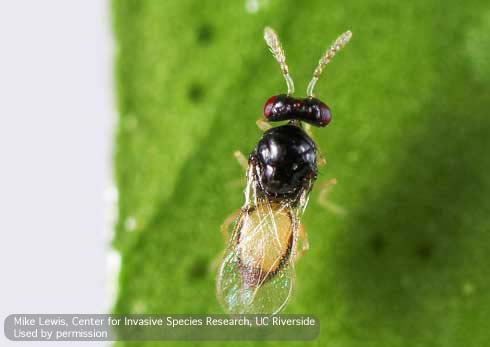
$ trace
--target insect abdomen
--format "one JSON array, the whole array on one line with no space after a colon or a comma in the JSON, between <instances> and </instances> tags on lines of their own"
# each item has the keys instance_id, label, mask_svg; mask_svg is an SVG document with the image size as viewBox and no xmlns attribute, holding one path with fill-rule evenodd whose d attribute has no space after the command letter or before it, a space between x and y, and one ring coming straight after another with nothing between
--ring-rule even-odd
<instances>
[{"instance_id":1,"label":"insect abdomen","mask_svg":"<svg viewBox=\"0 0 490 347\"><path fill-rule=\"evenodd\" d=\"M289 258L291 252L293 241L293 231L294 225L292 216L288 210L283 208L278 204L268 204L264 203L248 210L244 212L237 225L237 233L236 246L239 252L238 254L240 265L244 279L250 285L257 285L273 276Z\"/></svg>"}]
</instances>

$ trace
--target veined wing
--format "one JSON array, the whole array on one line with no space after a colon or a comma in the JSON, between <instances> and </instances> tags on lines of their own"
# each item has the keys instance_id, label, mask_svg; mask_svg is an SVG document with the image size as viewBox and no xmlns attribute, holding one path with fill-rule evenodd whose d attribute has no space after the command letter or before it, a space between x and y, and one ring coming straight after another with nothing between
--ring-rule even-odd
<instances>
[{"instance_id":1,"label":"veined wing","mask_svg":"<svg viewBox=\"0 0 490 347\"><path fill-rule=\"evenodd\" d=\"M255 179L258 167L250 165L247 175L247 187L245 191L246 202L235 223L233 232L218 273L217 286L218 297L225 311L237 314L252 313L275 314L282 310L288 302L293 289L295 275L294 270L294 263L300 225L300 218L307 204L311 185L305 187L297 200L270 201L261 190Z\"/></svg>"},{"instance_id":2,"label":"veined wing","mask_svg":"<svg viewBox=\"0 0 490 347\"><path fill-rule=\"evenodd\" d=\"M230 313L256 313L273 314L279 312L286 304L292 291L294 279L294 257L298 226L296 218L288 206L281 206L263 201L256 206L243 209L235 225L233 236L220 267L218 275L217 287L218 297L225 310Z\"/></svg>"}]
</instances>

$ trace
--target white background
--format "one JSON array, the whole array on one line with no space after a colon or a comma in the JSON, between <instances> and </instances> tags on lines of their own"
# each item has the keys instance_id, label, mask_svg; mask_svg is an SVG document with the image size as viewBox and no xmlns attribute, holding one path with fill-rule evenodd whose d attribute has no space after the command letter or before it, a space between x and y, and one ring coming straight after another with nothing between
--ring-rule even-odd
<instances>
[{"instance_id":1,"label":"white background","mask_svg":"<svg viewBox=\"0 0 490 347\"><path fill-rule=\"evenodd\" d=\"M107 313L113 299L108 292L107 262L111 238L104 195L111 183L111 162L112 126L114 119L112 83L112 41L109 3L102 0L4 0L0 0L0 264L1 268L0 297L0 311L2 322L10 313ZM40 346L54 345L54 342L20 343L7 341L2 332L1 346L35 345ZM67 343L57 342L55 346L78 345L102 346L107 343Z\"/></svg>"}]
</instances>

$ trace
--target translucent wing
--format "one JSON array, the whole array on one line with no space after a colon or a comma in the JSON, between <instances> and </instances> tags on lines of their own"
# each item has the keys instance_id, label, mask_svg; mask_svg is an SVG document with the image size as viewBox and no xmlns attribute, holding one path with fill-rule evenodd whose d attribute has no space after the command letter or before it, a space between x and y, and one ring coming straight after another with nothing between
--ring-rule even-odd
<instances>
[{"instance_id":1,"label":"translucent wing","mask_svg":"<svg viewBox=\"0 0 490 347\"><path fill-rule=\"evenodd\" d=\"M253 167L249 170L246 197L246 202L235 224L233 234L218 273L217 288L218 297L222 305L227 312L235 314L253 313L274 314L282 310L287 303L293 290L294 278L294 264L299 224L299 216L304 208L307 200L293 206L292 201L271 202L259 191L252 171L258 169Z\"/></svg>"}]
</instances>

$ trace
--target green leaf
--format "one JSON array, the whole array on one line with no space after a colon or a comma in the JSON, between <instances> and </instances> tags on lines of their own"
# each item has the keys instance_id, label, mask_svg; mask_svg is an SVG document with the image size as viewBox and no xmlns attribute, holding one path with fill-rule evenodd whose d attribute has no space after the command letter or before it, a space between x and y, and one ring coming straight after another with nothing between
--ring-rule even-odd
<instances>
[{"instance_id":1,"label":"green leaf","mask_svg":"<svg viewBox=\"0 0 490 347\"><path fill-rule=\"evenodd\" d=\"M231 155L237 148L248 154L261 136L254 123L261 115L265 99L286 90L279 68L268 52L261 36L266 24L276 29L282 39L298 95L302 95L321 54L340 33L350 28L354 34L350 44L334 58L317 84L316 94L332 108L334 121L325 129L315 129L316 139L329 162L320 172L319 183L333 177L338 179L329 199L347 211L345 216L335 215L317 205L318 191L314 189L303 220L310 237L311 249L297 264L297 288L286 312L314 314L321 319L321 336L309 345L321 346L406 347L478 347L490 345L489 315L490 311L490 91L489 48L490 7L487 1L419 1L396 3L387 0L342 2L275 0L212 1L112 0L117 53L117 91L119 115L114 170L119 191L119 217L113 246L123 255L115 313L221 313L214 291L215 273L209 269L224 246L219 230L222 220L243 203L244 172ZM249 343L243 345L289 345L283 342Z\"/></svg>"}]
</instances>

